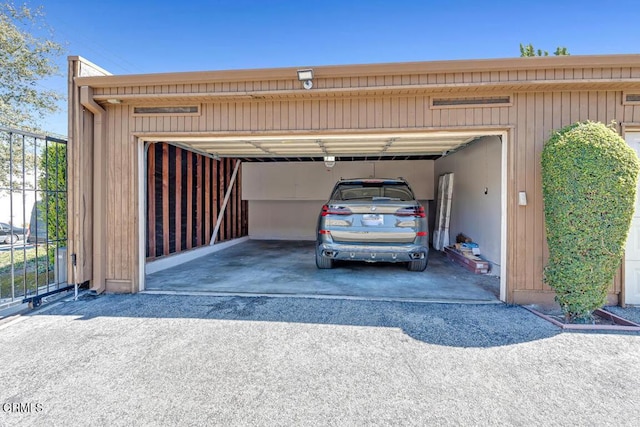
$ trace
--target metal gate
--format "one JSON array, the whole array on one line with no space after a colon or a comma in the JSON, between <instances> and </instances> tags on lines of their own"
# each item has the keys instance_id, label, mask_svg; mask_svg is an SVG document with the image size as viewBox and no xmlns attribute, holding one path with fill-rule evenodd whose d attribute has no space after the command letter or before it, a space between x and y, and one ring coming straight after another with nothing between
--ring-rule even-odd
<instances>
[{"instance_id":1,"label":"metal gate","mask_svg":"<svg viewBox=\"0 0 640 427\"><path fill-rule=\"evenodd\" d=\"M32 306L38 306L44 297L73 288L67 281L67 140L0 127L0 309L22 303L28 303Z\"/></svg>"}]
</instances>

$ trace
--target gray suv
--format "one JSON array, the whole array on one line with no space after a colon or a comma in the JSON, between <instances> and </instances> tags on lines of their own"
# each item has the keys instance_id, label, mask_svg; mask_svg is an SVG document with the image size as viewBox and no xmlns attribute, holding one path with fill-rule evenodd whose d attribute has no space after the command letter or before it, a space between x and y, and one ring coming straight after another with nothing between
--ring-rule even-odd
<instances>
[{"instance_id":1,"label":"gray suv","mask_svg":"<svg viewBox=\"0 0 640 427\"><path fill-rule=\"evenodd\" d=\"M416 199L408 183L403 179L363 179L344 179L337 182L328 201L322 206L317 225L316 264L319 269L332 268L334 260L350 260L372 262L407 262L409 271L425 271L428 261L428 230L426 214L424 208Z\"/></svg>"}]
</instances>

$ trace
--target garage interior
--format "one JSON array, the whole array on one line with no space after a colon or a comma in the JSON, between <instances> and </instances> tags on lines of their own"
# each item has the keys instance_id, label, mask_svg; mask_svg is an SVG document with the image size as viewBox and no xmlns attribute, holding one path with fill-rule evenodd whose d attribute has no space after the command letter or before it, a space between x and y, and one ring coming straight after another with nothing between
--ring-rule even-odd
<instances>
[{"instance_id":1,"label":"garage interior","mask_svg":"<svg viewBox=\"0 0 640 427\"><path fill-rule=\"evenodd\" d=\"M503 239L503 135L462 132L433 133L257 136L249 138L176 138L169 142L150 144L147 155L146 210L146 272L144 290L148 292L169 292L268 295L298 295L454 301L495 302L501 301L501 263ZM448 259L444 253L431 248L427 270L421 273L407 271L404 264L339 263L333 270L316 270L313 250L318 212L338 179L360 177L380 178L401 176L408 180L421 203L429 210L430 238L435 226L438 177L446 173L454 173L449 232L451 244L461 232L480 246L482 257L492 265L489 274L475 274Z\"/></svg>"}]
</instances>

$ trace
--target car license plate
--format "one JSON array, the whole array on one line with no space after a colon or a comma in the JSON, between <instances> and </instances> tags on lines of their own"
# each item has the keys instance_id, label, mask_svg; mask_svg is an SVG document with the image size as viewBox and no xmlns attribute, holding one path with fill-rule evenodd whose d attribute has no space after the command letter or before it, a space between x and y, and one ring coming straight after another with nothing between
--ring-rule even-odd
<instances>
[{"instance_id":1,"label":"car license plate","mask_svg":"<svg viewBox=\"0 0 640 427\"><path fill-rule=\"evenodd\" d=\"M376 214L364 214L362 218L362 225L365 226L378 226L383 224L383 219L382 215Z\"/></svg>"}]
</instances>

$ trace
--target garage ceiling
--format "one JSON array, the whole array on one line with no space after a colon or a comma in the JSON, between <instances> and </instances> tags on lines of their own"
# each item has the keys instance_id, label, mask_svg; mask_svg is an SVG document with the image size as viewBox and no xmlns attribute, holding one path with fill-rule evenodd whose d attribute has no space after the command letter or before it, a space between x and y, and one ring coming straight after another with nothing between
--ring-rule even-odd
<instances>
[{"instance_id":1,"label":"garage ceiling","mask_svg":"<svg viewBox=\"0 0 640 427\"><path fill-rule=\"evenodd\" d=\"M457 133L421 133L389 134L374 133L370 134L293 135L267 135L244 137L214 137L194 136L174 137L166 141L215 156L252 159L321 158L325 156L333 156L337 158L354 157L363 158L389 158L424 156L437 157L467 144L477 138L477 134Z\"/></svg>"}]
</instances>

